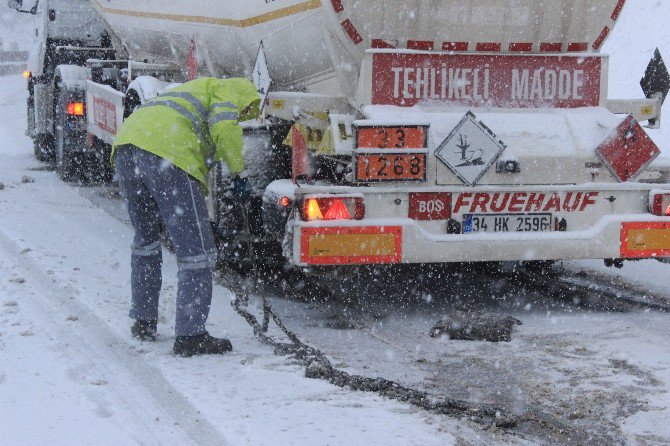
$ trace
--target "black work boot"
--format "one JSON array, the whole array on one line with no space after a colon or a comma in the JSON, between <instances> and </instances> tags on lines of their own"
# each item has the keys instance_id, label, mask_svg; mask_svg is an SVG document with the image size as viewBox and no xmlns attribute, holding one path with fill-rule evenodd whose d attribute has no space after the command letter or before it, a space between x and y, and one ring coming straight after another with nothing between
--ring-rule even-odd
<instances>
[{"instance_id":1,"label":"black work boot","mask_svg":"<svg viewBox=\"0 0 670 446\"><path fill-rule=\"evenodd\" d=\"M223 354L232 350L232 344L228 339L211 337L208 332L202 333L204 334L193 336L176 336L173 349L173 354L185 357L189 357L194 355L213 354Z\"/></svg>"},{"instance_id":2,"label":"black work boot","mask_svg":"<svg viewBox=\"0 0 670 446\"><path fill-rule=\"evenodd\" d=\"M157 320L142 321L137 319L131 328L131 332L132 336L142 341L155 341L157 332Z\"/></svg>"}]
</instances>

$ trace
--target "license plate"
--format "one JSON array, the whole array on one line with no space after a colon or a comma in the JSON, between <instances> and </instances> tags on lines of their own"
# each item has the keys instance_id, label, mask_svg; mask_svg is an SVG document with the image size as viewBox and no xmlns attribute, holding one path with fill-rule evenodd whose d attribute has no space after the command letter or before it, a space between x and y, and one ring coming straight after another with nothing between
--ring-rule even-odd
<instances>
[{"instance_id":1,"label":"license plate","mask_svg":"<svg viewBox=\"0 0 670 446\"><path fill-rule=\"evenodd\" d=\"M553 219L552 214L465 214L463 218L463 233L482 232L544 232L553 230Z\"/></svg>"},{"instance_id":2,"label":"license plate","mask_svg":"<svg viewBox=\"0 0 670 446\"><path fill-rule=\"evenodd\" d=\"M360 154L356 156L356 177L358 181L374 182L389 181L425 181L426 173L426 155L421 153L414 153L412 154Z\"/></svg>"}]
</instances>

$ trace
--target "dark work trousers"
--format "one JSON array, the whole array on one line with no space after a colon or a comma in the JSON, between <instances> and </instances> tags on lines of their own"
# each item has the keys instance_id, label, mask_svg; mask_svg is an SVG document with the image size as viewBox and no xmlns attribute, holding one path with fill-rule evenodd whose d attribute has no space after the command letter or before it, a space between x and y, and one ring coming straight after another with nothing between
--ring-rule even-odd
<instances>
[{"instance_id":1,"label":"dark work trousers","mask_svg":"<svg viewBox=\"0 0 670 446\"><path fill-rule=\"evenodd\" d=\"M122 195L126 201L130 218L135 231L131 261L131 277L132 299L130 317L137 320L157 320L159 296L162 281L161 272L162 259L160 239L161 216L175 248L179 268L175 332L176 336L192 336L204 333L212 296L212 275L216 260L216 253L203 190L200 182L165 159L131 145L119 147L115 155L116 170Z\"/></svg>"}]
</instances>

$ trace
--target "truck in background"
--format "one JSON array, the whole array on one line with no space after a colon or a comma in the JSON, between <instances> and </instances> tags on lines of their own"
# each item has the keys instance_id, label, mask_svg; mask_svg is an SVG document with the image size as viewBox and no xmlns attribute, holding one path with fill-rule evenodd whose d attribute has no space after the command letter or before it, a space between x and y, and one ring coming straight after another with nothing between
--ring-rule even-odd
<instances>
[{"instance_id":1,"label":"truck in background","mask_svg":"<svg viewBox=\"0 0 670 446\"><path fill-rule=\"evenodd\" d=\"M10 0L10 7L44 16L34 68L29 80L29 129L38 159L53 160L64 180L86 171L109 178L107 158L112 140L123 119L138 106L176 84L198 76L253 76L266 102L261 122L244 123L255 190L250 228L263 257L314 272L353 265L495 261L544 261L596 257L617 265L624 259L670 257L670 161L664 159L638 122L659 127L662 103L670 87L660 57L646 79L645 99L620 101L608 99L608 57L599 51L625 7L625 0L565 0L561 2L528 1L513 7L505 0L426 1L316 0L180 0L167 3L159 0L42 0L32 5ZM244 222L226 193L225 166L216 166L211 177L210 214L232 260L244 253Z\"/></svg>"},{"instance_id":2,"label":"truck in background","mask_svg":"<svg viewBox=\"0 0 670 446\"><path fill-rule=\"evenodd\" d=\"M90 70L85 67L88 58L108 58L114 55L110 40L101 20L88 1L67 0L31 1L11 0L8 6L19 11L35 15L38 19L38 25L35 31L35 43L28 63L29 68L24 74L28 80L27 133L33 140L35 156L39 161L54 162L59 175L65 180L71 180L87 172L90 176L110 178L110 170L102 160L104 154L90 151L84 143L86 136L85 103L85 82L90 76Z\"/></svg>"}]
</instances>

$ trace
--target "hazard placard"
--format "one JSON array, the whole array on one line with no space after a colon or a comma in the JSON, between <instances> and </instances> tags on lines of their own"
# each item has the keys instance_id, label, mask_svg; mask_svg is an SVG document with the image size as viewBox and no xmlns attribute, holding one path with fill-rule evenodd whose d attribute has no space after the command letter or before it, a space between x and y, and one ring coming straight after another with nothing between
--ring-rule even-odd
<instances>
[{"instance_id":1,"label":"hazard placard","mask_svg":"<svg viewBox=\"0 0 670 446\"><path fill-rule=\"evenodd\" d=\"M505 144L487 127L480 121L476 117L472 112L468 111L459 123L442 142L435 151L435 156L448 167L468 186L474 186L505 149Z\"/></svg>"},{"instance_id":2,"label":"hazard placard","mask_svg":"<svg viewBox=\"0 0 670 446\"><path fill-rule=\"evenodd\" d=\"M634 178L660 154L660 150L634 118L630 114L595 151L619 182L625 182Z\"/></svg>"}]
</instances>

